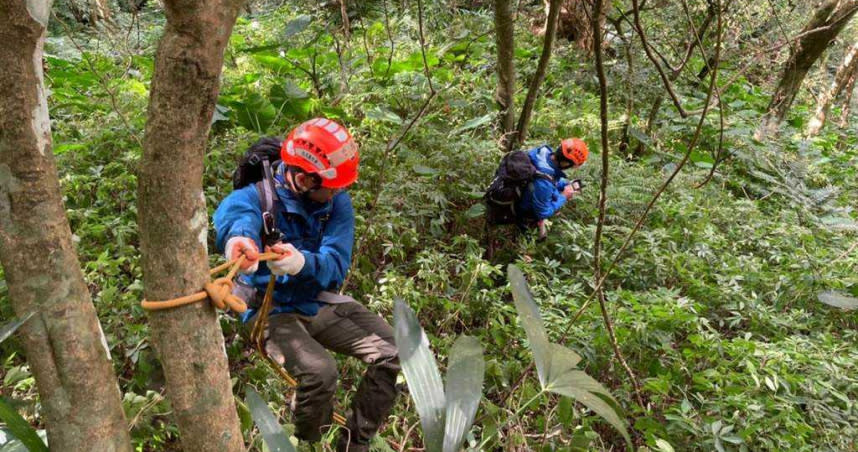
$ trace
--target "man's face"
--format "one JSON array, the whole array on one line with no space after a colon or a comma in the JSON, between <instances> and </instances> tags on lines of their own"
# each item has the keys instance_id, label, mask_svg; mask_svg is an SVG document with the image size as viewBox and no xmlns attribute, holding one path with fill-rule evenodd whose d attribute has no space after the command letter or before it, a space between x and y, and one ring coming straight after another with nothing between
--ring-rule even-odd
<instances>
[{"instance_id":1,"label":"man's face","mask_svg":"<svg viewBox=\"0 0 858 452\"><path fill-rule=\"evenodd\" d=\"M307 198L314 202L321 203L326 203L332 200L333 197L343 189L323 188L319 182L313 177L304 173L300 173L295 176L295 180L299 186L307 190L304 194Z\"/></svg>"},{"instance_id":2,"label":"man's face","mask_svg":"<svg viewBox=\"0 0 858 452\"><path fill-rule=\"evenodd\" d=\"M307 192L307 197L311 200L318 203L326 203L332 200L333 197L343 189L330 189L332 188L319 187L311 190Z\"/></svg>"},{"instance_id":3,"label":"man's face","mask_svg":"<svg viewBox=\"0 0 858 452\"><path fill-rule=\"evenodd\" d=\"M560 169L564 170L577 167L576 166L573 162L572 162L562 158L560 159L559 160L558 165Z\"/></svg>"}]
</instances>

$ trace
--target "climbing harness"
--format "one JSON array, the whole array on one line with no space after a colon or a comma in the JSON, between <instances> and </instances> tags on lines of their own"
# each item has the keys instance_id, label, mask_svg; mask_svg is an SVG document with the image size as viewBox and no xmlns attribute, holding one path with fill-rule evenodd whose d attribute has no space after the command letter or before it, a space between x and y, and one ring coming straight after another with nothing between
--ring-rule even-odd
<instances>
[{"instance_id":1,"label":"climbing harness","mask_svg":"<svg viewBox=\"0 0 858 452\"><path fill-rule=\"evenodd\" d=\"M247 309L246 302L231 293L234 284L234 278L247 257L243 254L232 261L216 266L210 270L210 275L213 276L229 268L227 275L206 283L203 290L194 294L163 301L142 300L141 305L144 309L153 311L169 309L202 301L209 298L217 309L224 310L228 308L237 313L244 313ZM271 309L276 276L271 274L266 289L262 305L259 310L251 332L250 339L257 351L290 387L297 387L298 383L282 366L269 356L265 348L265 337L264 333L267 326L268 314ZM266 252L259 255L259 262L282 258L282 253ZM346 419L338 413L333 413L332 420L339 425L345 425Z\"/></svg>"}]
</instances>

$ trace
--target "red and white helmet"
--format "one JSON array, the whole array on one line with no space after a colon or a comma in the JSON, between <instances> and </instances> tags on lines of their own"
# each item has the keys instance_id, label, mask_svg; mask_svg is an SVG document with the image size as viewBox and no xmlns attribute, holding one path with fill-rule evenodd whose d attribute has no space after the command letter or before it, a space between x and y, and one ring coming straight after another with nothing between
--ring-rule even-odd
<instances>
[{"instance_id":1,"label":"red and white helmet","mask_svg":"<svg viewBox=\"0 0 858 452\"><path fill-rule=\"evenodd\" d=\"M561 141L561 151L563 156L568 160L579 166L585 163L588 157L588 148L586 143L582 140L578 138L568 138Z\"/></svg>"},{"instance_id":2,"label":"red and white helmet","mask_svg":"<svg viewBox=\"0 0 858 452\"><path fill-rule=\"evenodd\" d=\"M299 167L309 173L319 174L322 187L337 189L346 187L356 181L358 176L359 154L357 145L348 130L337 122L324 118L315 118L303 123L291 131L281 148L281 160L287 165Z\"/></svg>"}]
</instances>

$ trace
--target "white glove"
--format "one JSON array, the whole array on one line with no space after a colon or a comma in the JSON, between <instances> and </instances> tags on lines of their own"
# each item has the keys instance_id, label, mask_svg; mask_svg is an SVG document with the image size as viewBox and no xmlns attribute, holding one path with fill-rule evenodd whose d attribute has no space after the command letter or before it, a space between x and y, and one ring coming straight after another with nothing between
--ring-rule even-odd
<instances>
[{"instance_id":1,"label":"white glove","mask_svg":"<svg viewBox=\"0 0 858 452\"><path fill-rule=\"evenodd\" d=\"M258 249L254 241L250 238L237 236L230 238L226 243L225 250L225 256L228 262L238 258L241 254L245 254L245 261L241 266L239 272L249 274L255 273L258 269L259 261L259 254Z\"/></svg>"},{"instance_id":2,"label":"white glove","mask_svg":"<svg viewBox=\"0 0 858 452\"><path fill-rule=\"evenodd\" d=\"M301 271L305 264L305 258L303 254L290 243L280 243L272 246L272 251L283 253L283 257L277 260L269 260L267 264L272 273L279 276L286 275L296 275Z\"/></svg>"}]
</instances>

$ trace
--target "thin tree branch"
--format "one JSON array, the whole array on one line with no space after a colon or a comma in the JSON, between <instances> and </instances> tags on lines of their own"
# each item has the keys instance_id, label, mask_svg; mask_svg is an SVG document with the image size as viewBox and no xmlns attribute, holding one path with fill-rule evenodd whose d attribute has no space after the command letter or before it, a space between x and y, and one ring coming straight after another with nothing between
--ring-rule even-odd
<instances>
[{"instance_id":1,"label":"thin tree branch","mask_svg":"<svg viewBox=\"0 0 858 452\"><path fill-rule=\"evenodd\" d=\"M422 0L417 0L418 10L418 21L419 39L424 68L424 72L428 82L431 94L430 99L436 93L433 85L426 54L426 46L425 41L423 19L424 15L423 10L423 4Z\"/></svg>"},{"instance_id":2,"label":"thin tree branch","mask_svg":"<svg viewBox=\"0 0 858 452\"><path fill-rule=\"evenodd\" d=\"M664 70L655 57L641 25L640 18L640 14L638 8L638 0L632 0L633 7L634 27L641 40L645 52L647 56L656 68L661 78L665 88L670 96L678 112L682 118L689 116L682 106L680 101L673 89L672 84Z\"/></svg>"},{"instance_id":3,"label":"thin tree branch","mask_svg":"<svg viewBox=\"0 0 858 452\"><path fill-rule=\"evenodd\" d=\"M607 188L609 181L609 152L608 129L607 84L604 69L602 55L602 35L599 19L601 15L603 4L602 0L595 0L593 17L591 23L594 38L593 47L595 59L595 67L599 83L600 99L601 146L602 150L601 154L602 160L598 219L594 241L594 279L598 281L601 271L601 254L602 246L601 239L606 216ZM606 302L603 289L599 286L596 290L605 326L616 358L625 370L632 383L637 401L640 406L644 407L640 385L634 372L626 361L618 344L611 319L606 306Z\"/></svg>"},{"instance_id":4,"label":"thin tree branch","mask_svg":"<svg viewBox=\"0 0 858 452\"><path fill-rule=\"evenodd\" d=\"M386 69L384 78L388 78L392 64L392 60L394 53L395 42L394 42L390 26L389 19L389 11L388 7L387 0L383 0L384 20L386 33L390 44L390 50L388 56Z\"/></svg>"},{"instance_id":5,"label":"thin tree branch","mask_svg":"<svg viewBox=\"0 0 858 452\"><path fill-rule=\"evenodd\" d=\"M655 204L679 172L685 166L701 135L702 127L707 115L716 84L720 60L720 55L722 44L722 14L719 7L717 18L717 37L715 57L710 83L704 108L694 134L681 161L653 196L632 230L627 236L608 268L598 281L592 293L576 313L559 342L563 343L571 330L571 325L575 323L596 296L628 247Z\"/></svg>"},{"instance_id":6,"label":"thin tree branch","mask_svg":"<svg viewBox=\"0 0 858 452\"><path fill-rule=\"evenodd\" d=\"M95 76L101 86L108 94L113 111L117 114L128 132L141 149L144 147L141 139L136 133L125 115L119 108L115 91L109 85L106 79L95 67L80 44L75 40L73 32L68 25L64 22L53 12L54 20L60 23L73 45L81 54L83 60L89 69ZM123 77L127 74L130 64L123 73Z\"/></svg>"},{"instance_id":7,"label":"thin tree branch","mask_svg":"<svg viewBox=\"0 0 858 452\"><path fill-rule=\"evenodd\" d=\"M418 0L418 18L421 49L423 56L424 72L426 75L430 90L429 94L417 113L409 122L399 135L388 142L381 163L379 170L379 175L375 183L373 200L366 210L368 213L374 211L379 201L383 190L386 177L387 162L391 160L390 155L399 145L416 123L425 115L432 100L436 98L439 92L434 89L431 74L425 55L425 40L423 34L423 15L422 0ZM353 254L353 260L360 256L366 243L368 234L362 234ZM353 272L349 272L342 285L340 290L341 294L346 288Z\"/></svg>"}]
</instances>

